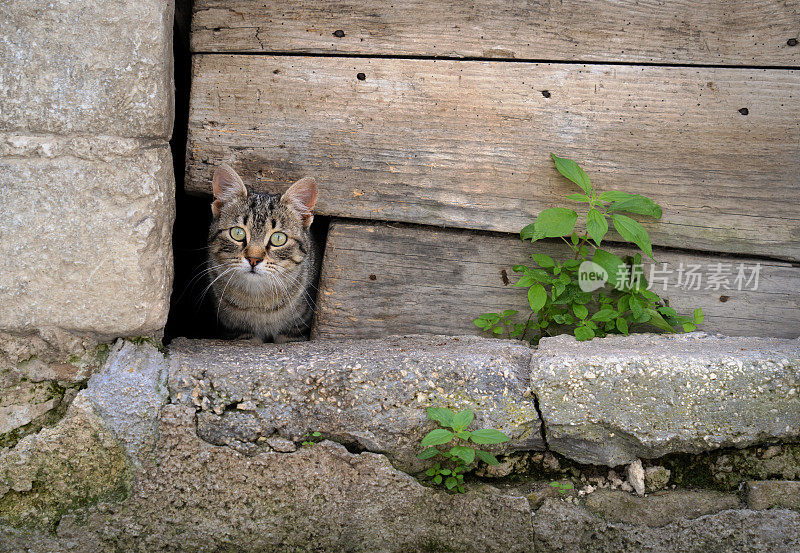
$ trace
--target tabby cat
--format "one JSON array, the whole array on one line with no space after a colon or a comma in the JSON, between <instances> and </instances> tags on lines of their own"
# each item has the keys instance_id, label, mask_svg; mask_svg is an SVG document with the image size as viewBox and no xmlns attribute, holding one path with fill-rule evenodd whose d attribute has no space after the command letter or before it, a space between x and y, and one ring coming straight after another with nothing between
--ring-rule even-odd
<instances>
[{"instance_id":1,"label":"tabby cat","mask_svg":"<svg viewBox=\"0 0 800 553\"><path fill-rule=\"evenodd\" d=\"M319 264L317 251L309 228L313 220L313 210L317 196L317 185L313 178L304 178L296 182L283 195L249 192L240 177L230 166L223 164L214 172L213 183L212 223L209 234L209 271L218 309L219 320L228 331L281 343L305 339L313 316L313 290Z\"/></svg>"}]
</instances>

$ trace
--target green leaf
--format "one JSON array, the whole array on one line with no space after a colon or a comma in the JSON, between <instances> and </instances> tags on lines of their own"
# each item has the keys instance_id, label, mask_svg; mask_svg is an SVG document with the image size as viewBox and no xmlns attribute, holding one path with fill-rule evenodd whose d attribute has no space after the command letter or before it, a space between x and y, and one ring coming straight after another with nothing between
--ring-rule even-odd
<instances>
[{"instance_id":1,"label":"green leaf","mask_svg":"<svg viewBox=\"0 0 800 553\"><path fill-rule=\"evenodd\" d=\"M498 466L499 462L496 457L492 454L488 452L481 450L476 450L475 452L477 457L482 461L487 464L493 466Z\"/></svg>"},{"instance_id":2,"label":"green leaf","mask_svg":"<svg viewBox=\"0 0 800 553\"><path fill-rule=\"evenodd\" d=\"M661 218L662 214L661 207L651 199L641 195L632 195L629 197L615 202L609 207L609 211L623 211L650 216L656 218Z\"/></svg>"},{"instance_id":3,"label":"green leaf","mask_svg":"<svg viewBox=\"0 0 800 553\"><path fill-rule=\"evenodd\" d=\"M644 306L642 302L638 297L632 295L628 297L628 305L631 310L634 317L639 318L643 312Z\"/></svg>"},{"instance_id":4,"label":"green leaf","mask_svg":"<svg viewBox=\"0 0 800 553\"><path fill-rule=\"evenodd\" d=\"M619 331L625 335L629 333L627 321L623 318L618 318L616 321L616 326Z\"/></svg>"},{"instance_id":5,"label":"green leaf","mask_svg":"<svg viewBox=\"0 0 800 553\"><path fill-rule=\"evenodd\" d=\"M672 308L667 306L663 306L658 308L658 310L662 315L670 317L677 317L677 312Z\"/></svg>"},{"instance_id":6,"label":"green leaf","mask_svg":"<svg viewBox=\"0 0 800 553\"><path fill-rule=\"evenodd\" d=\"M566 199L573 200L571 201L585 202L587 203L591 201L588 195L578 193L574 193L566 196Z\"/></svg>"},{"instance_id":7,"label":"green leaf","mask_svg":"<svg viewBox=\"0 0 800 553\"><path fill-rule=\"evenodd\" d=\"M584 305L578 304L574 304L572 307L573 313L580 319L585 319L588 315L588 308Z\"/></svg>"},{"instance_id":8,"label":"green leaf","mask_svg":"<svg viewBox=\"0 0 800 553\"><path fill-rule=\"evenodd\" d=\"M507 318L517 314L517 311L515 310L505 310L502 315L504 317L502 318Z\"/></svg>"},{"instance_id":9,"label":"green leaf","mask_svg":"<svg viewBox=\"0 0 800 553\"><path fill-rule=\"evenodd\" d=\"M422 447L426 447L445 444L450 442L454 437L454 433L444 429L435 429L430 432L422 439L421 444Z\"/></svg>"},{"instance_id":10,"label":"green leaf","mask_svg":"<svg viewBox=\"0 0 800 553\"><path fill-rule=\"evenodd\" d=\"M439 453L438 449L433 447L429 447L417 455L417 458L422 460L429 459L435 456Z\"/></svg>"},{"instance_id":11,"label":"green leaf","mask_svg":"<svg viewBox=\"0 0 800 553\"><path fill-rule=\"evenodd\" d=\"M550 268L555 266L555 262L550 256L543 254L532 254L531 256L532 260L542 267L546 268Z\"/></svg>"},{"instance_id":12,"label":"green leaf","mask_svg":"<svg viewBox=\"0 0 800 553\"><path fill-rule=\"evenodd\" d=\"M496 335L502 334L503 330L501 327L496 327L492 329L492 332Z\"/></svg>"},{"instance_id":13,"label":"green leaf","mask_svg":"<svg viewBox=\"0 0 800 553\"><path fill-rule=\"evenodd\" d=\"M579 326L574 329L574 334L575 338L579 341L584 341L589 340L596 335L592 329L585 326Z\"/></svg>"},{"instance_id":14,"label":"green leaf","mask_svg":"<svg viewBox=\"0 0 800 553\"><path fill-rule=\"evenodd\" d=\"M541 284L536 284L531 286L528 292L528 296L529 304L533 312L536 313L544 306L547 300L547 294L544 288Z\"/></svg>"},{"instance_id":15,"label":"green leaf","mask_svg":"<svg viewBox=\"0 0 800 553\"><path fill-rule=\"evenodd\" d=\"M530 239L534 241L539 238L534 238L536 234L536 230L535 223L531 223L522 228L520 232L520 236L522 240Z\"/></svg>"},{"instance_id":16,"label":"green leaf","mask_svg":"<svg viewBox=\"0 0 800 553\"><path fill-rule=\"evenodd\" d=\"M426 471L425 474L431 477L435 476L437 473L438 472L436 468L431 468Z\"/></svg>"},{"instance_id":17,"label":"green leaf","mask_svg":"<svg viewBox=\"0 0 800 553\"><path fill-rule=\"evenodd\" d=\"M468 440L471 436L471 432L469 431L461 431L456 433L457 437L463 440Z\"/></svg>"},{"instance_id":18,"label":"green leaf","mask_svg":"<svg viewBox=\"0 0 800 553\"><path fill-rule=\"evenodd\" d=\"M471 440L475 443L480 444L494 444L503 443L509 441L510 439L507 435L500 431L495 429L480 429L472 432Z\"/></svg>"},{"instance_id":19,"label":"green leaf","mask_svg":"<svg viewBox=\"0 0 800 553\"><path fill-rule=\"evenodd\" d=\"M551 156L559 173L571 181L577 184L586 194L590 194L591 190L591 183L589 177L579 165L574 161L567 158L561 158L552 153Z\"/></svg>"},{"instance_id":20,"label":"green leaf","mask_svg":"<svg viewBox=\"0 0 800 553\"><path fill-rule=\"evenodd\" d=\"M515 272L524 272L529 269L527 266L521 265L514 265L511 269Z\"/></svg>"},{"instance_id":21,"label":"green leaf","mask_svg":"<svg viewBox=\"0 0 800 553\"><path fill-rule=\"evenodd\" d=\"M611 253L598 248L594 251L593 261L605 269L608 275L607 283L614 287L617 287L618 279L619 267L625 264L623 260Z\"/></svg>"},{"instance_id":22,"label":"green leaf","mask_svg":"<svg viewBox=\"0 0 800 553\"><path fill-rule=\"evenodd\" d=\"M693 315L693 322L697 324L700 324L704 322L704 316L702 308L698 308L694 310Z\"/></svg>"},{"instance_id":23,"label":"green leaf","mask_svg":"<svg viewBox=\"0 0 800 553\"><path fill-rule=\"evenodd\" d=\"M457 485L457 479L451 476L446 479L445 484L445 486L449 491Z\"/></svg>"},{"instance_id":24,"label":"green leaf","mask_svg":"<svg viewBox=\"0 0 800 553\"><path fill-rule=\"evenodd\" d=\"M615 190L612 190L601 193L598 197L601 201L610 202L622 201L635 196L629 193Z\"/></svg>"},{"instance_id":25,"label":"green leaf","mask_svg":"<svg viewBox=\"0 0 800 553\"><path fill-rule=\"evenodd\" d=\"M652 248L648 233L639 223L628 217L620 214L614 213L612 217L613 224L618 233L626 240L635 244L653 260Z\"/></svg>"},{"instance_id":26,"label":"green leaf","mask_svg":"<svg viewBox=\"0 0 800 553\"><path fill-rule=\"evenodd\" d=\"M594 314L591 319L595 321L605 322L610 320L617 316L617 312L610 308L604 308Z\"/></svg>"},{"instance_id":27,"label":"green leaf","mask_svg":"<svg viewBox=\"0 0 800 553\"><path fill-rule=\"evenodd\" d=\"M472 410L468 409L464 409L456 414L453 418L452 428L458 432L466 429L473 420L474 418L474 414Z\"/></svg>"},{"instance_id":28,"label":"green leaf","mask_svg":"<svg viewBox=\"0 0 800 553\"><path fill-rule=\"evenodd\" d=\"M697 326L693 323L683 323L683 328L684 332L691 332L695 330Z\"/></svg>"},{"instance_id":29,"label":"green leaf","mask_svg":"<svg viewBox=\"0 0 800 553\"><path fill-rule=\"evenodd\" d=\"M596 209L591 207L587 215L587 231L589 235L595 242L599 246L601 242L608 230L608 223L605 216Z\"/></svg>"},{"instance_id":30,"label":"green leaf","mask_svg":"<svg viewBox=\"0 0 800 553\"><path fill-rule=\"evenodd\" d=\"M457 457L463 461L467 465L471 464L475 458L475 451L473 448L464 446L455 446L449 451L453 456Z\"/></svg>"},{"instance_id":31,"label":"green leaf","mask_svg":"<svg viewBox=\"0 0 800 553\"><path fill-rule=\"evenodd\" d=\"M675 329L671 326L667 322L655 309L649 308L645 310L650 316L648 323L666 332L673 333L675 332Z\"/></svg>"},{"instance_id":32,"label":"green leaf","mask_svg":"<svg viewBox=\"0 0 800 553\"><path fill-rule=\"evenodd\" d=\"M429 419L438 422L443 426L451 427L454 414L450 409L441 407L428 407L426 410Z\"/></svg>"},{"instance_id":33,"label":"green leaf","mask_svg":"<svg viewBox=\"0 0 800 553\"><path fill-rule=\"evenodd\" d=\"M442 476L437 474L433 480L435 484L441 484L443 480Z\"/></svg>"},{"instance_id":34,"label":"green leaf","mask_svg":"<svg viewBox=\"0 0 800 553\"><path fill-rule=\"evenodd\" d=\"M451 470L447 469L443 469L438 472L441 474L447 476L447 475L451 475Z\"/></svg>"},{"instance_id":35,"label":"green leaf","mask_svg":"<svg viewBox=\"0 0 800 553\"><path fill-rule=\"evenodd\" d=\"M522 239L530 239L533 241L543 238L552 237L559 237L569 235L572 231L577 220L577 213L572 209L558 208L549 208L541 211L531 229L529 225L522 229L521 234Z\"/></svg>"}]
</instances>

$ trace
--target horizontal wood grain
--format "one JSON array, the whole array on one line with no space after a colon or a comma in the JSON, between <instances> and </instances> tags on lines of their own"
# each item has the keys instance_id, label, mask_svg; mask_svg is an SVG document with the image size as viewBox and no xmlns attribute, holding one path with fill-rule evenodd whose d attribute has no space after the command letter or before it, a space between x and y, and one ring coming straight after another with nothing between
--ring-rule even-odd
<instances>
[{"instance_id":1,"label":"horizontal wood grain","mask_svg":"<svg viewBox=\"0 0 800 553\"><path fill-rule=\"evenodd\" d=\"M513 287L516 277L510 267L525 262L534 251L565 260L567 249L563 244L539 242L534 246L509 236L462 230L436 229L403 225L333 222L330 229L319 289L314 335L318 338L369 338L402 333L480 334L472 321L478 314L508 309L530 313L525 290ZM689 314L697 307L703 307L706 320L699 330L730 335L769 336L795 338L800 334L800 268L781 262L719 256L704 256L656 250L657 270L673 270L666 283L656 279L655 292L668 299L678 313ZM699 290L686 290L676 286L677 271L682 265L686 270L692 265L701 265ZM741 291L736 289L735 278L739 264L744 264L748 278L756 262L761 264L757 291L752 282ZM710 287L707 275L719 263L733 275L728 280L730 289ZM505 285L502 272L506 272L512 284ZM645 276L649 275L649 266L645 264ZM624 254L624 249L610 248Z\"/></svg>"},{"instance_id":2,"label":"horizontal wood grain","mask_svg":"<svg viewBox=\"0 0 800 553\"><path fill-rule=\"evenodd\" d=\"M581 162L600 190L617 189L649 195L663 206L663 220L646 222L654 244L697 250L769 256L794 261L800 257L800 72L791 70L659 67L501 62L316 58L312 57L195 55L190 118L187 192L209 195L213 168L227 161L257 190L280 191L302 175L316 176L322 184L318 207L321 214L509 232L516 232L545 208L564 204L562 196L578 190L554 171L549 151Z\"/></svg>"},{"instance_id":3,"label":"horizontal wood grain","mask_svg":"<svg viewBox=\"0 0 800 553\"><path fill-rule=\"evenodd\" d=\"M800 5L797 1L759 0L642 0L637 2L612 0L436 0L395 0L391 2L356 0L321 1L317 0L199 0L194 3L192 49L196 52L256 52L323 53L370 55L437 56L548 60L611 61L689 64L783 66L800 65L800 48L786 43L799 35Z\"/></svg>"}]
</instances>

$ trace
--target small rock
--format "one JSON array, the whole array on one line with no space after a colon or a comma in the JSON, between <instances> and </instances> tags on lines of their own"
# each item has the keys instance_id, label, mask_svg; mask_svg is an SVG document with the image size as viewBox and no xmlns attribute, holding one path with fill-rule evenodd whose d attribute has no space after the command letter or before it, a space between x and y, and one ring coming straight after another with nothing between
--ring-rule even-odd
<instances>
[{"instance_id":1,"label":"small rock","mask_svg":"<svg viewBox=\"0 0 800 553\"><path fill-rule=\"evenodd\" d=\"M648 492L651 492L663 489L667 487L671 473L669 470L662 466L653 466L645 468L645 487Z\"/></svg>"},{"instance_id":2,"label":"small rock","mask_svg":"<svg viewBox=\"0 0 800 553\"><path fill-rule=\"evenodd\" d=\"M624 491L629 493L634 491L633 487L627 482L623 482L619 487L620 490Z\"/></svg>"},{"instance_id":3,"label":"small rock","mask_svg":"<svg viewBox=\"0 0 800 553\"><path fill-rule=\"evenodd\" d=\"M267 438L267 442L270 447L276 451L281 452L287 453L296 451L297 447L295 443L290 440L280 437L276 436L276 437Z\"/></svg>"},{"instance_id":4,"label":"small rock","mask_svg":"<svg viewBox=\"0 0 800 553\"><path fill-rule=\"evenodd\" d=\"M645 491L645 473L640 459L637 459L628 466L627 471L627 482L631 485L638 495L643 495Z\"/></svg>"},{"instance_id":5,"label":"small rock","mask_svg":"<svg viewBox=\"0 0 800 553\"><path fill-rule=\"evenodd\" d=\"M560 464L558 460L555 456L548 452L544 454L543 461L544 467L549 470L556 471L560 469Z\"/></svg>"}]
</instances>

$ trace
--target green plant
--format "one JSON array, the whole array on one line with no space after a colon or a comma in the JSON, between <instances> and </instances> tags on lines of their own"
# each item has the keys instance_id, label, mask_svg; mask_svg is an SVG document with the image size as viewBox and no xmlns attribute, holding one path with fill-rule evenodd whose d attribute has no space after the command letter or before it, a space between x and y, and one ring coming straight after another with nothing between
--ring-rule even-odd
<instances>
[{"instance_id":1,"label":"green plant","mask_svg":"<svg viewBox=\"0 0 800 553\"><path fill-rule=\"evenodd\" d=\"M313 446L314 444L319 442L322 435L320 432L315 431L313 432L306 432L302 437L303 441L301 443L302 446Z\"/></svg>"},{"instance_id":2,"label":"green plant","mask_svg":"<svg viewBox=\"0 0 800 553\"><path fill-rule=\"evenodd\" d=\"M660 206L648 197L614 190L598 193L585 172L574 161L550 154L559 173L580 187L582 192L567 195L565 199L584 204L585 232L574 230L580 214L571 209L556 207L541 211L534 222L524 227L520 233L521 239L533 242L546 238L561 238L571 250L573 258L560 262L543 253L535 253L530 256L538 267L515 265L512 270L522 274L515 286L527 289L528 301L532 312L524 323L511 320L518 313L514 310L482 314L473 321L476 326L495 335L504 334L511 338L528 339L535 343L542 337L571 331L579 341L612 334L629 334L633 325L649 325L666 332L691 331L704 320L702 309L696 309L691 317L681 316L663 299L647 287L640 253L622 258L600 247L609 229L609 222L623 239L635 245L650 258L654 259L649 235L642 225L624 213L660 218L662 214Z\"/></svg>"},{"instance_id":3,"label":"green plant","mask_svg":"<svg viewBox=\"0 0 800 553\"><path fill-rule=\"evenodd\" d=\"M565 495L568 490L574 489L574 485L570 482L564 482L552 481L549 485L557 489L561 495Z\"/></svg>"},{"instance_id":4,"label":"green plant","mask_svg":"<svg viewBox=\"0 0 800 553\"><path fill-rule=\"evenodd\" d=\"M507 442L510 438L501 431L494 429L466 430L475 418L472 410L466 409L455 413L448 408L427 408L428 418L438 423L440 427L429 432L422 440L421 446L426 448L416 456L420 459L430 459L439 456L444 460L438 462L425 473L437 485L442 485L448 490L464 493L463 481L465 473L477 459L495 467L499 462L492 453L469 446L470 442L481 445L496 444ZM453 443L449 450L443 451L436 447L450 444Z\"/></svg>"}]
</instances>

